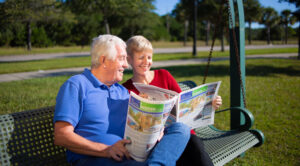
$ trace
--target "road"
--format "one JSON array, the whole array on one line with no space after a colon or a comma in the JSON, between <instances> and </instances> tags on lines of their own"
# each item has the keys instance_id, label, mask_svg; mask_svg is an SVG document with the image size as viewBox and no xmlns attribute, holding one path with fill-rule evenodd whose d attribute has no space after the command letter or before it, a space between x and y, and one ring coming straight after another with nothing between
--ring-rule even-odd
<instances>
[{"instance_id":1,"label":"road","mask_svg":"<svg viewBox=\"0 0 300 166\"><path fill-rule=\"evenodd\" d=\"M42 70L30 72L15 73L9 74L0 74L0 82L5 82L21 80L27 79L38 78L55 76L68 75L72 75L77 74L82 72L86 67L80 67L78 68L59 69L51 70ZM185 60L176 60L158 61L153 63L152 67L157 67L176 66L182 65L197 64L206 63L208 59L187 59ZM290 53L288 54L284 54L256 55L247 56L246 58L249 59L271 58L282 59L294 58L299 54L295 53ZM223 57L225 58L212 58L212 61L217 61L226 60L230 59L227 57Z\"/></svg>"},{"instance_id":2,"label":"road","mask_svg":"<svg viewBox=\"0 0 300 166\"><path fill-rule=\"evenodd\" d=\"M51 59L57 58L76 57L89 56L89 52L76 52L72 53L62 53L44 54L24 55L16 55L4 56L0 56L0 62L5 62L24 61L36 60ZM154 54L161 53L183 53L192 52L192 47L183 47L179 48L155 48L154 50ZM250 45L245 47L245 49L255 49L274 48L294 48L299 46L297 45ZM209 51L211 47L197 47L197 51ZM216 46L215 45L214 50L221 50L220 46ZM226 45L225 50L227 50L230 48Z\"/></svg>"}]
</instances>

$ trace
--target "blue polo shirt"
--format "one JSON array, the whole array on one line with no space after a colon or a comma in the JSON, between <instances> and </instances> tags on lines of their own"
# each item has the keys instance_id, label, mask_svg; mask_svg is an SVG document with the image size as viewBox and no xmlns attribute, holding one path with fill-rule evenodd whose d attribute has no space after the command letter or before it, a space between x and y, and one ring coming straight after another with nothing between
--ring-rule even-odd
<instances>
[{"instance_id":1,"label":"blue polo shirt","mask_svg":"<svg viewBox=\"0 0 300 166\"><path fill-rule=\"evenodd\" d=\"M129 97L128 90L121 85L116 83L109 87L101 82L86 68L83 73L73 76L62 85L58 93L56 100L56 106L54 116L54 123L57 121L64 121L70 123L74 128L74 132L89 140L109 145L111 145L122 139L124 134L126 117L127 116L128 102ZM73 162L78 159L86 157L86 156L67 151L67 158L68 162Z\"/></svg>"}]
</instances>

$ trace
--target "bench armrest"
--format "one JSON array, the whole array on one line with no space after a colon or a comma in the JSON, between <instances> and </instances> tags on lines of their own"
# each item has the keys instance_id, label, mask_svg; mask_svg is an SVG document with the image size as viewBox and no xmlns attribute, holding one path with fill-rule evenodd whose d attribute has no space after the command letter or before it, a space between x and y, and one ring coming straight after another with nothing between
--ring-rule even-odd
<instances>
[{"instance_id":1,"label":"bench armrest","mask_svg":"<svg viewBox=\"0 0 300 166\"><path fill-rule=\"evenodd\" d=\"M248 130L253 126L254 122L254 117L252 113L248 110L246 108L238 107L232 107L222 110L214 112L217 113L228 111L228 110L233 111L237 111L242 113L245 119L245 124L241 125L237 130L239 130L243 131Z\"/></svg>"}]
</instances>

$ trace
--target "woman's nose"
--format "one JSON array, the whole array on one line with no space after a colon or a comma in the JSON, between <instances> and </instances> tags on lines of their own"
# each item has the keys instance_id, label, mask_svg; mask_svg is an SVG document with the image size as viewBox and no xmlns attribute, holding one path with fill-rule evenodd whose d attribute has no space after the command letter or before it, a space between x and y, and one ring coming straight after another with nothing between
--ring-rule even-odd
<instances>
[{"instance_id":1,"label":"woman's nose","mask_svg":"<svg viewBox=\"0 0 300 166\"><path fill-rule=\"evenodd\" d=\"M143 62L146 63L150 62L149 61L148 58L144 58Z\"/></svg>"}]
</instances>

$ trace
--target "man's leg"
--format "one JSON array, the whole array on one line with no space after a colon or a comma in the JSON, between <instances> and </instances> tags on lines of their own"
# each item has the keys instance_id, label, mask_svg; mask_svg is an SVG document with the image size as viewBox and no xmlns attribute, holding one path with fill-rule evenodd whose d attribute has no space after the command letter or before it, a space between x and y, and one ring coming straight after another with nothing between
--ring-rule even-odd
<instances>
[{"instance_id":1,"label":"man's leg","mask_svg":"<svg viewBox=\"0 0 300 166\"><path fill-rule=\"evenodd\" d=\"M76 166L147 166L147 163L145 162L138 162L134 160L127 160L125 159L121 162L116 161L112 159L108 158L90 157L86 157L88 158L81 159L77 161L73 164L71 165Z\"/></svg>"},{"instance_id":2,"label":"man's leg","mask_svg":"<svg viewBox=\"0 0 300 166\"><path fill-rule=\"evenodd\" d=\"M173 123L173 124L165 129L165 132L163 137L154 148L147 161L149 166L175 166L177 161L181 155L185 148L190 137L190 128L182 123Z\"/></svg>"}]
</instances>

